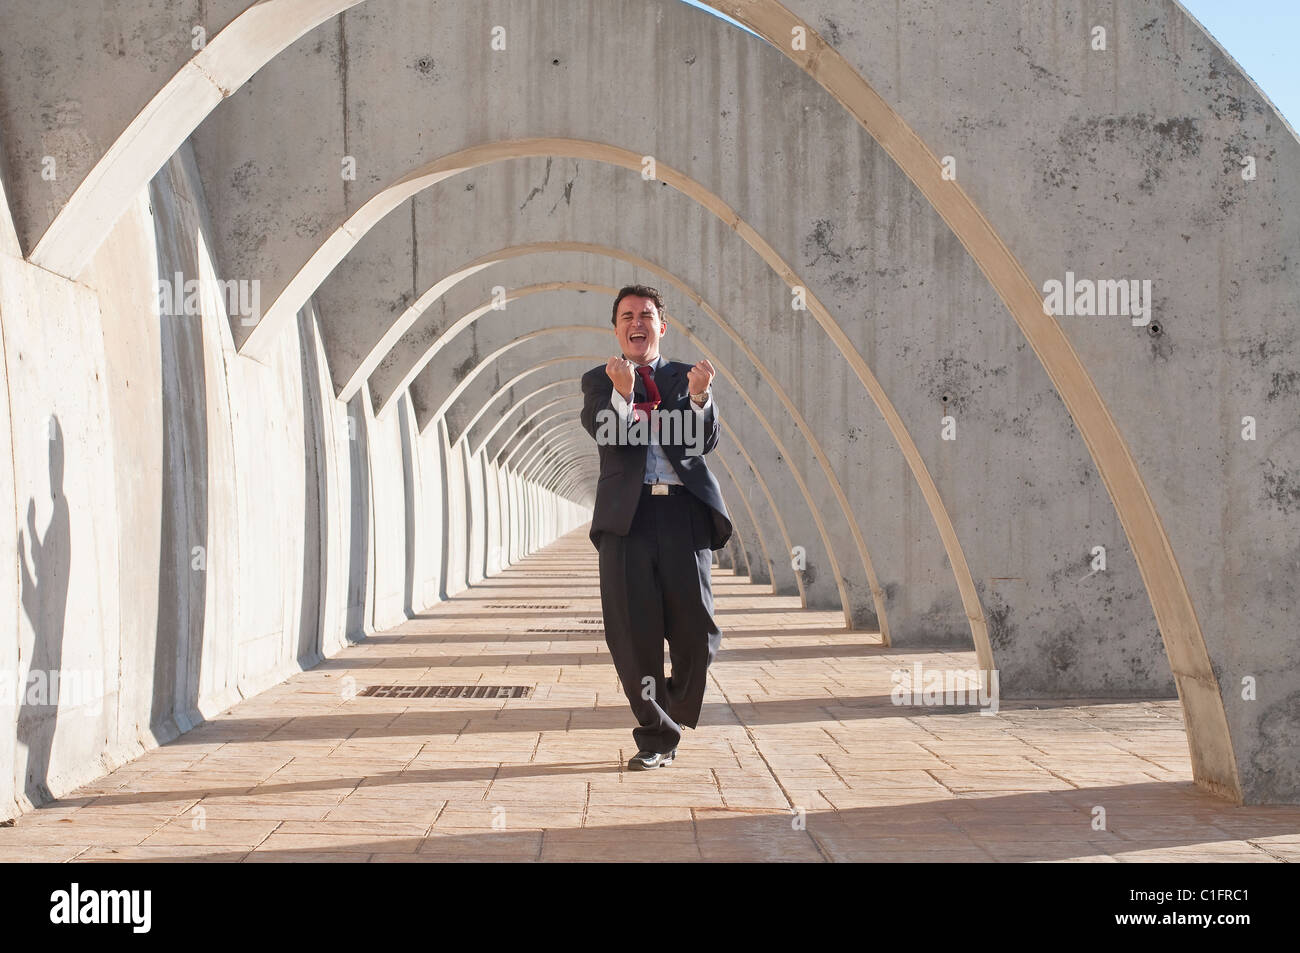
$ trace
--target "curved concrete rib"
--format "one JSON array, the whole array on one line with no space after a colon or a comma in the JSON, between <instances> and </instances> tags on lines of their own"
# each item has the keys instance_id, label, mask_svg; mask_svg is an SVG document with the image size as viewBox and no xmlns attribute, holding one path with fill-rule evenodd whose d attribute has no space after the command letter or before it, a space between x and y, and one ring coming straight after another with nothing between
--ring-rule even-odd
<instances>
[{"instance_id":1,"label":"curved concrete rib","mask_svg":"<svg viewBox=\"0 0 1300 953\"><path fill-rule=\"evenodd\" d=\"M1240 799L1241 791L1219 689L1188 592L1161 521L1125 441L1080 360L1056 322L1043 315L1037 289L958 184L940 179L936 157L838 53L786 8L770 0L718 0L711 4L769 40L831 92L883 146L950 225L1005 301L1076 421L1109 491L1137 559L1161 629L1197 744L1192 746L1198 779L1229 797ZM33 252L32 261L61 274L75 274L121 212L121 204L152 175L217 102L297 37L353 2L267 1L247 11L176 76L98 163ZM809 44L805 52L789 50L784 42L795 25L806 29ZM208 72L198 66L205 53L212 63ZM257 33L264 38L258 46L247 42ZM207 77L229 75L224 85Z\"/></svg>"},{"instance_id":2,"label":"curved concrete rib","mask_svg":"<svg viewBox=\"0 0 1300 953\"><path fill-rule=\"evenodd\" d=\"M753 408L752 401L747 400L746 404L758 416L760 425L770 438L774 449L773 466L785 468L772 475L776 479L786 472L795 484L793 491L807 510L807 518L817 530L822 552L834 571L835 589L843 599L842 578L831 535L819 512L815 500L801 474L790 463L791 455L768 421ZM562 346L556 349L567 355L563 357L537 360L530 358L527 367L523 372L495 385L494 394L507 392L524 378L558 365L579 361L585 362L584 370L604 360L606 355L572 356L568 342L561 342ZM426 416L425 405L438 406L441 414L446 414L453 401L444 396L435 396L426 401L417 385L413 402L417 412L417 420L422 430L433 420L446 420L430 413ZM806 582L802 574L796 574L798 592L805 605L822 607L834 604L816 594L826 587ZM781 512L764 479L762 488L779 520L787 542L786 551L790 552L792 548ZM722 421L726 433L740 447L740 439L728 422L725 412ZM720 365L720 373L739 387L724 363ZM810 545L807 545L810 568L819 563ZM476 420L490 404L491 400L482 402L473 415ZM610 333L606 328L586 328L584 329L604 336ZM746 450L746 459L756 473L761 473ZM555 334L555 328L548 328L541 333ZM852 627L852 621L846 611L846 623ZM507 354L512 349L504 349ZM804 540L805 545L812 540Z\"/></svg>"},{"instance_id":3,"label":"curved concrete rib","mask_svg":"<svg viewBox=\"0 0 1300 953\"><path fill-rule=\"evenodd\" d=\"M722 453L735 452L742 456L772 515L772 523L759 524L765 536L775 526L780 535L783 545L779 547L764 540L761 548L766 552L782 551L789 555L794 548L786 519L763 470L754 460L740 435L731 424L730 415L724 413L721 422L728 441ZM546 359L528 367L525 372L503 382L479 408L488 407L497 395L509 392L525 378L545 374L568 361L582 361L582 371L604 359L604 354L585 357L569 355L560 359ZM774 591L779 594L798 595L804 605L810 605L809 593L802 574L794 571L788 558L769 562L769 572ZM773 443L774 454L771 464L794 478L789 452L778 441ZM425 416L424 402L418 398L413 401L417 409L417 421L422 431L435 419ZM814 522L815 502L805 494L797 498L809 510L808 522ZM829 554L832 544L825 534L819 540ZM533 394L561 382L552 381L534 390ZM579 378L569 376L568 380L575 389ZM769 425L759 420L765 433L771 434ZM472 414L476 419L484 416L479 410ZM793 492L800 493L799 485L796 481ZM608 329L596 329L603 334L609 334ZM759 416L750 403L745 404ZM435 398L440 405L443 400Z\"/></svg>"},{"instance_id":4,"label":"curved concrete rib","mask_svg":"<svg viewBox=\"0 0 1300 953\"><path fill-rule=\"evenodd\" d=\"M580 466L579 462L571 454L576 452L576 434L573 439L557 444L549 449L530 476L531 481L544 488L557 492L557 484L562 478L568 476L572 468Z\"/></svg>"},{"instance_id":5,"label":"curved concrete rib","mask_svg":"<svg viewBox=\"0 0 1300 953\"><path fill-rule=\"evenodd\" d=\"M960 591L963 598L963 603L969 617L969 602L967 598L968 592L964 589ZM963 574L963 571L956 561L952 559L950 554L950 562L953 566L956 573L959 577ZM934 496L923 494L927 500L927 504L933 505ZM951 541L944 536L943 540L946 545ZM965 575L969 575L969 571L966 571Z\"/></svg>"},{"instance_id":6,"label":"curved concrete rib","mask_svg":"<svg viewBox=\"0 0 1300 953\"><path fill-rule=\"evenodd\" d=\"M562 416L574 417L580 406L580 396L571 396L550 400L528 415L505 439L501 448L496 455L487 454L489 458L498 463L508 463L513 454L522 446L530 434L550 421ZM509 416L509 411L500 418L503 423ZM509 449L518 436L519 440L514 449ZM476 451L471 448L471 452L484 452L482 448ZM568 405L558 409L557 405Z\"/></svg>"},{"instance_id":7,"label":"curved concrete rib","mask_svg":"<svg viewBox=\"0 0 1300 953\"><path fill-rule=\"evenodd\" d=\"M518 158L552 156L592 160L640 172L643 156L613 145L569 138L539 138L490 143L465 149L425 164L374 195L325 241L294 276L240 349L254 357L289 314L297 311L296 301L310 295L362 236L406 199L456 174L486 164ZM809 292L809 307L869 393L898 444L933 517L955 578L981 669L993 669L994 663L983 612L965 556L938 490L906 426L856 348L819 300ZM733 229L791 289L808 287L765 239L721 199L698 182L661 162L657 165L657 178L685 195ZM876 622L886 645L890 644L884 593L877 578L858 524L819 446L813 450L833 486L867 576ZM379 365L385 353L420 315L409 307L382 337L349 377L349 386L359 386L359 376ZM754 360L765 377L771 378L743 339L692 290L681 288ZM438 293L493 263L481 258L442 278L435 286ZM457 322L461 328L491 308L486 304ZM391 392L401 392L419 370L419 362ZM802 422L802 416L788 396L782 398L790 413ZM645 266L680 285L660 268L647 262ZM434 300L432 288L420 301ZM852 600L844 597L841 603L852 607ZM837 569L837 588L844 589ZM430 352L441 347L441 337ZM811 432L804 421L800 430Z\"/></svg>"},{"instance_id":8,"label":"curved concrete rib","mask_svg":"<svg viewBox=\"0 0 1300 953\"><path fill-rule=\"evenodd\" d=\"M1167 534L1129 448L1090 375L1054 317L1044 312L1043 298L1014 255L956 179L945 180L939 158L831 44L776 0L714 0L711 4L769 40L834 96L883 148L943 218L997 291L1046 371L1084 439L1121 520L1152 603L1187 718L1189 744L1197 783L1221 795L1240 802L1242 789L1221 694L1201 628ZM795 51L787 41L797 27L806 34L806 49ZM826 315L828 333L835 334L839 327Z\"/></svg>"},{"instance_id":9,"label":"curved concrete rib","mask_svg":"<svg viewBox=\"0 0 1300 953\"><path fill-rule=\"evenodd\" d=\"M593 160L641 172L642 157L618 146L568 138L539 138L490 143L465 149L427 163L373 196L327 239L296 273L241 347L241 352L255 357L282 325L287 322L355 244L386 215L411 196L469 168L514 158L554 156ZM848 336L804 282L772 246L723 201L699 183L663 163L657 163L657 179L683 193L733 229L791 289L805 289L808 308L842 354L876 405L901 451L935 521L957 583L981 670L992 670L994 663L981 604L956 532L931 475L900 415ZM888 625L884 615L884 596L872 572L868 573L879 626L888 645ZM372 351L366 362L373 368L383 356ZM395 340L401 335L390 330L383 340ZM857 521L850 521L850 528L858 534ZM863 544L859 556L869 561ZM407 315L402 318L413 322L418 315Z\"/></svg>"},{"instance_id":10,"label":"curved concrete rib","mask_svg":"<svg viewBox=\"0 0 1300 953\"><path fill-rule=\"evenodd\" d=\"M532 331L515 338L510 343L483 357L441 401L433 417L443 418L456 400L491 362L514 348L533 340L544 339L557 334L589 333L608 338L610 331L606 328L570 325ZM852 611L852 603L845 585L845 578L830 530L803 475L796 466L788 468L803 498L807 501L809 512L824 546L847 625L852 628L857 624ZM674 329L688 338L699 351L716 364L719 373L731 384L754 413L778 450L780 457L788 461L791 457L786 445L771 423L764 417L733 372L671 315L666 318ZM452 440L454 445L486 413L490 403L485 402ZM864 547L858 551L869 586L873 585L873 595L879 590ZM883 639L887 632L887 620L882 599L876 599L877 623ZM842 490L828 464L824 463L825 476L842 501ZM846 520L852 520L852 512L844 501ZM819 460L825 462L825 455L815 448ZM497 388L498 394L511 385L503 384ZM544 367L552 361L544 360L538 363ZM599 363L603 358L595 358L592 363Z\"/></svg>"},{"instance_id":11,"label":"curved concrete rib","mask_svg":"<svg viewBox=\"0 0 1300 953\"><path fill-rule=\"evenodd\" d=\"M521 419L509 433L505 434L499 449L493 453L489 446L491 439L499 432L503 432L503 427L523 405L528 398L518 401L507 410L483 439L475 447L472 433L467 438L472 452L485 452L489 459L499 464L502 455L516 438L523 435L527 426L548 410L554 410L558 405L567 404L571 413L579 406L580 396L571 395L556 397L537 407ZM540 426L540 421L533 426Z\"/></svg>"},{"instance_id":12,"label":"curved concrete rib","mask_svg":"<svg viewBox=\"0 0 1300 953\"><path fill-rule=\"evenodd\" d=\"M521 443L520 447L526 453L520 459L519 466L520 472L524 472L528 467L528 456L526 450L531 449L536 449L537 443L559 429L559 425L555 423L555 419L562 419L565 426L571 425L573 421L573 415L563 415L539 425L536 439L532 439L532 434L528 434L530 438L528 442Z\"/></svg>"},{"instance_id":13,"label":"curved concrete rib","mask_svg":"<svg viewBox=\"0 0 1300 953\"><path fill-rule=\"evenodd\" d=\"M822 446L798 406L753 349L722 315L676 275L641 257L623 252L612 256L628 261L670 282L681 291L726 334L748 359L794 421L798 433L804 437L833 493L851 533L858 558L871 593L875 614L874 623L886 645L890 644L885 600L860 527L842 486ZM725 362L672 313L664 315L671 328L714 364L758 417L785 459L791 459L785 444L734 373L726 367ZM791 470L825 542L849 626L856 627L861 623L854 615L829 531L802 475L792 465ZM517 289L507 289L507 300L518 300L534 294L566 289L600 293L612 298L619 289L587 282L559 281ZM426 355L416 360L406 379L411 380L426 366L429 359L449 343L452 337L492 310L489 306L480 306L454 323L437 340ZM555 245L576 246L557 250L602 253L613 250L585 243L549 243L548 250L556 250ZM465 428L466 432L473 427L477 417ZM475 271L483 266L483 262L475 262Z\"/></svg>"},{"instance_id":14,"label":"curved concrete rib","mask_svg":"<svg viewBox=\"0 0 1300 953\"><path fill-rule=\"evenodd\" d=\"M240 349L254 358L283 323L289 320L358 240L386 215L411 196L469 168L513 158L559 156L603 162L640 172L643 157L617 146L568 138L539 138L490 143L465 149L427 163L373 196L327 239L291 279ZM699 183L663 163L657 164L657 178L686 195L727 224L793 289L806 289L808 309L827 332L869 394L897 442L931 512L954 573L981 669L992 670L994 663L983 612L969 567L934 480L896 409L848 336L790 265L779 256L774 248L722 200ZM871 571L871 590L883 639L888 643L888 625L883 613L884 597ZM383 356L372 352L367 361L373 367ZM401 336L391 331L384 340Z\"/></svg>"},{"instance_id":15,"label":"curved concrete rib","mask_svg":"<svg viewBox=\"0 0 1300 953\"><path fill-rule=\"evenodd\" d=\"M576 456L580 442L576 433L571 440L567 439L563 442L555 444L548 452L547 458L540 462L531 477L532 480L545 488L554 489L554 483L562 473L567 475L571 468L583 466ZM589 479L594 479L590 471L583 468Z\"/></svg>"},{"instance_id":16,"label":"curved concrete rib","mask_svg":"<svg viewBox=\"0 0 1300 953\"><path fill-rule=\"evenodd\" d=\"M1189 714L1189 727L1199 780L1231 796L1241 788L1233 767L1231 771L1220 762L1225 752L1231 752L1222 702L1195 613L1168 539L1126 444L1085 372L1058 328L1035 329L1038 340L1024 333L1063 397L1077 422L1107 486L1139 562ZM914 172L933 179L933 156L917 138L921 150L909 152L909 130L890 119L887 104L877 110L866 95L868 120L859 111L854 113L888 150L893 144L905 158L890 153L916 183ZM782 5L764 0L711 3L736 17L785 51L790 24L800 22ZM825 85L839 83L850 92L863 81L810 28L807 54L786 54ZM279 50L271 48L284 37L279 49L327 15L319 11L343 9L352 5L266 0L263 10L291 11L286 15L290 26L268 31L266 59ZM1013 300L1003 295L1022 330L1031 318L1029 295L1017 294ZM964 232L945 215L983 269L985 263L966 238L981 232L979 223ZM997 261L1011 255L993 241L977 246ZM1018 265L1008 271L1012 285L1028 283ZM1101 414L1086 431L1080 419L1094 412ZM962 204L959 199L947 209L960 219ZM853 112L851 96L840 100ZM198 111L192 103L183 103L184 110ZM1207 775L1207 760L1215 765ZM1043 346L1055 353L1044 356ZM869 126L883 115L886 120Z\"/></svg>"},{"instance_id":17,"label":"curved concrete rib","mask_svg":"<svg viewBox=\"0 0 1300 953\"><path fill-rule=\"evenodd\" d=\"M562 436L567 440L586 434L572 417L557 424L553 424L533 440L522 446L523 453L511 468L525 479L534 479L536 470L554 449L550 444L550 440ZM595 451L594 444L588 444L585 448ZM571 442L577 445L576 439ZM588 442L591 436L587 435Z\"/></svg>"},{"instance_id":18,"label":"curved concrete rib","mask_svg":"<svg viewBox=\"0 0 1300 953\"><path fill-rule=\"evenodd\" d=\"M537 440L548 448L542 456L550 457L527 474L532 481L568 498L573 498L580 487L594 485L598 470L589 455L584 455L569 438L575 425L571 416L565 424L540 435ZM723 468L717 473L724 500L732 513L734 530L733 539L738 542L752 532L749 521L753 518L746 500L743 510L731 510L735 503L733 476L725 461L719 458ZM749 553L741 544L738 548L740 562L735 568L737 574L750 575ZM589 436L583 431L579 431L578 438ZM586 442L578 439L579 447Z\"/></svg>"},{"instance_id":19,"label":"curved concrete rib","mask_svg":"<svg viewBox=\"0 0 1300 953\"><path fill-rule=\"evenodd\" d=\"M519 399L500 419L480 442L475 452L485 452L494 465L502 466L521 449L526 424L550 408L567 401L572 403L575 409L579 406L580 396L575 395L581 378L571 376L543 386ZM736 477L734 469L723 454L718 454L717 459L725 469L736 490L734 494L746 511L750 524L748 535L754 540L753 549L763 555L761 561L756 561L746 552L747 571L754 582L770 586L775 593L777 586L772 551L761 528L765 525L756 515L748 495L741 489L744 484ZM540 393L558 387L567 388L572 394L548 401L537 408L521 422L513 433L498 442L494 451L493 442L502 425ZM761 473L750 469L749 482L760 487L766 499L771 501L771 494ZM779 525L784 532L784 522L779 519L779 511L774 507L772 525ZM723 428L733 445L739 440L729 428ZM789 591L799 592L797 581L792 579ZM732 446L733 450L743 454L743 449ZM724 496L730 508L731 499Z\"/></svg>"},{"instance_id":20,"label":"curved concrete rib","mask_svg":"<svg viewBox=\"0 0 1300 953\"><path fill-rule=\"evenodd\" d=\"M300 37L332 17L357 4L358 0L259 0L232 21L165 84L91 169L33 249L30 260L43 268L73 279L79 274L131 201L215 107L245 84L255 72Z\"/></svg>"}]
</instances>

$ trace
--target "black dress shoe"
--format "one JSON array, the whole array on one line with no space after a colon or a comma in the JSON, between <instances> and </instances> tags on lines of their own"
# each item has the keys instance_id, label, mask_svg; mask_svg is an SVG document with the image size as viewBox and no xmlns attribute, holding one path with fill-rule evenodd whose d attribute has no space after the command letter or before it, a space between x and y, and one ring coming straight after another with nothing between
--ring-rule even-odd
<instances>
[{"instance_id":1,"label":"black dress shoe","mask_svg":"<svg viewBox=\"0 0 1300 953\"><path fill-rule=\"evenodd\" d=\"M676 748L667 753L661 753L641 750L628 761L628 770L636 771L653 769L671 764L675 758Z\"/></svg>"}]
</instances>

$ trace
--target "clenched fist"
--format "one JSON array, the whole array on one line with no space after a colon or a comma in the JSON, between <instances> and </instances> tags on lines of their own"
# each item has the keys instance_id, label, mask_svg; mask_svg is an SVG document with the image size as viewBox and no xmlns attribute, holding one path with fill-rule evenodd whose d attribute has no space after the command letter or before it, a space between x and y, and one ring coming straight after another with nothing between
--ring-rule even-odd
<instances>
[{"instance_id":1,"label":"clenched fist","mask_svg":"<svg viewBox=\"0 0 1300 953\"><path fill-rule=\"evenodd\" d=\"M708 389L715 374L714 368L707 359L703 359L694 365L688 372L688 385L689 391L692 396L702 395Z\"/></svg>"},{"instance_id":2,"label":"clenched fist","mask_svg":"<svg viewBox=\"0 0 1300 953\"><path fill-rule=\"evenodd\" d=\"M630 399L631 394L633 393L635 376L632 362L622 357L611 357L607 363L606 372L616 391L626 399Z\"/></svg>"}]
</instances>

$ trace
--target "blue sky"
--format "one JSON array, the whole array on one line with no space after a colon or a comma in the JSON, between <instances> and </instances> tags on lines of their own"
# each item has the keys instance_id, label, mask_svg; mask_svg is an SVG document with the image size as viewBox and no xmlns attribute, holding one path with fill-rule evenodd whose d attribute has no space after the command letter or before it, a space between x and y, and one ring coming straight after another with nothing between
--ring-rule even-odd
<instances>
[{"instance_id":1,"label":"blue sky","mask_svg":"<svg viewBox=\"0 0 1300 953\"><path fill-rule=\"evenodd\" d=\"M1256 83L1295 128L1300 128L1300 27L1300 0L1181 0L1184 6L1219 42ZM683 0L695 6L702 6L697 0Z\"/></svg>"},{"instance_id":2,"label":"blue sky","mask_svg":"<svg viewBox=\"0 0 1300 953\"><path fill-rule=\"evenodd\" d=\"M1300 66L1297 62L1297 45L1300 41L1300 4L1293 0L1182 0L1183 4L1250 76L1294 127L1300 126Z\"/></svg>"}]
</instances>

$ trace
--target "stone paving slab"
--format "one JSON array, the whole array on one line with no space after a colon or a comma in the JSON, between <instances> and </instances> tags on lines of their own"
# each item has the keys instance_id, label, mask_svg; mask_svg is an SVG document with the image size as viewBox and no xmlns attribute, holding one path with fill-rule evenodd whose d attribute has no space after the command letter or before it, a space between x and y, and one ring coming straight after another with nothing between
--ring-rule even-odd
<instances>
[{"instance_id":1,"label":"stone paving slab","mask_svg":"<svg viewBox=\"0 0 1300 953\"><path fill-rule=\"evenodd\" d=\"M729 572L714 572L723 646L712 672L699 729L686 732L672 767L629 774L633 725L602 636L594 551L582 528L517 565L253 698L0 831L0 861L417 862L667 862L1300 862L1300 807L1236 807L1195 788L1177 700L1003 700L994 716L977 707L897 706L890 697L894 670L973 670L974 653L942 649L893 652L872 634L842 630L835 612L807 611ZM530 698L370 698L356 692L378 684L528 685ZM508 603L542 604L542 609L499 608ZM578 629L574 634L527 631L535 628Z\"/></svg>"}]
</instances>

